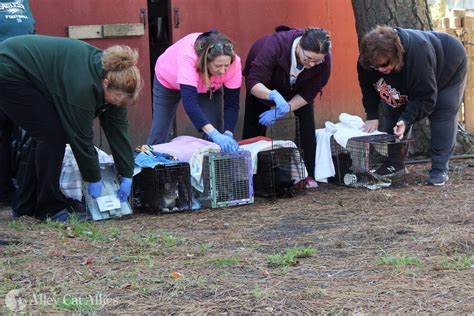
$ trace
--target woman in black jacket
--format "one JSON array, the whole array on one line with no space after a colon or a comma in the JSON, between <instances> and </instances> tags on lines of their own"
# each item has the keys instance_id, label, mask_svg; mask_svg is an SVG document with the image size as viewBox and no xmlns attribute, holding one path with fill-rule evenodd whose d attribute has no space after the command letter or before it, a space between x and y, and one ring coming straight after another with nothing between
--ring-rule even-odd
<instances>
[{"instance_id":1,"label":"woman in black jacket","mask_svg":"<svg viewBox=\"0 0 474 316\"><path fill-rule=\"evenodd\" d=\"M378 107L382 102L383 112L383 131L394 134L401 139L410 125L426 117L429 117L431 132L431 156L432 166L425 183L438 186L444 185L448 179L448 161L454 150L457 130L457 117L466 83L467 73L467 58L465 50L460 41L453 36L443 33L378 26L363 37L360 47L360 54L358 62L358 75L363 97L363 103L367 116L363 130L370 132L378 128ZM377 171L385 176L395 172L402 167L387 165Z\"/></svg>"}]
</instances>

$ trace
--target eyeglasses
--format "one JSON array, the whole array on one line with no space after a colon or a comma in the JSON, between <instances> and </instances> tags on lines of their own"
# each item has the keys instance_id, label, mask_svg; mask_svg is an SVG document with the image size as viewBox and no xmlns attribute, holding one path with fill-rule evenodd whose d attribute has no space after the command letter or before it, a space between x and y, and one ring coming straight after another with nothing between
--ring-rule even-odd
<instances>
[{"instance_id":1,"label":"eyeglasses","mask_svg":"<svg viewBox=\"0 0 474 316\"><path fill-rule=\"evenodd\" d=\"M315 63L313 64L318 65L324 62L325 60L325 58L323 58L319 60L315 60L310 57L306 54L304 49L301 48L301 51L304 57L303 62L311 63Z\"/></svg>"},{"instance_id":2,"label":"eyeglasses","mask_svg":"<svg viewBox=\"0 0 474 316\"><path fill-rule=\"evenodd\" d=\"M220 43L216 43L209 46L208 49L210 51L212 49L222 54L224 53L231 54L233 53L233 44L229 43L222 43L218 42Z\"/></svg>"},{"instance_id":3,"label":"eyeglasses","mask_svg":"<svg viewBox=\"0 0 474 316\"><path fill-rule=\"evenodd\" d=\"M369 67L375 70L379 69L380 68L385 68L389 66L391 62L390 58L388 61L383 64L377 65L369 65Z\"/></svg>"}]
</instances>

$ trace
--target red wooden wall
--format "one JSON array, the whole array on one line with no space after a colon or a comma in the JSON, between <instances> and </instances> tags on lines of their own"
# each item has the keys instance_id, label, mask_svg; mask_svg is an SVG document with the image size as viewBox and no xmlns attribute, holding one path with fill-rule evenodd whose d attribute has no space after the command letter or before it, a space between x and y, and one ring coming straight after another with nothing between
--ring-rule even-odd
<instances>
[{"instance_id":1,"label":"red wooden wall","mask_svg":"<svg viewBox=\"0 0 474 316\"><path fill-rule=\"evenodd\" d=\"M190 32L203 31L213 27L232 38L236 45L237 52L244 60L251 45L259 36L272 32L275 26L282 24L298 27L315 26L326 28L330 31L333 43L333 71L328 85L323 92L323 96L316 100L316 118L317 126L321 127L326 120L336 120L340 112L363 115L361 98L356 76L357 42L354 17L350 0L153 0L166 1L169 8L171 37L175 41ZM67 37L65 29L67 25L77 25L140 22L140 8L147 8L147 0L29 0L36 19L38 33ZM145 36L109 39L88 40L91 44L104 48L113 44L125 44L138 48L140 53L140 64L145 84L139 104L130 110L130 115L132 139L135 145L145 142L151 123L151 90L150 85L148 36L146 31ZM194 130L181 107L178 113L178 133L192 134ZM174 24L175 18L172 13L179 8L180 22L178 29ZM243 123L243 97L240 117L237 129L238 137Z\"/></svg>"},{"instance_id":2,"label":"red wooden wall","mask_svg":"<svg viewBox=\"0 0 474 316\"><path fill-rule=\"evenodd\" d=\"M237 0L233 1L217 0L172 0L172 12L178 7L180 14L179 29L174 26L174 16L171 27L174 41L193 31L205 31L213 27L227 35L235 42L238 55L244 60L251 45L259 36L272 32L275 26L282 24L297 27L317 26L329 30L332 38L333 68L330 80L323 92L323 96L316 99L316 117L317 127L323 127L326 120L336 120L341 112L346 112L363 116L360 91L357 81L356 64L358 53L354 16L350 0ZM238 130L242 129L243 119L243 98L241 98L241 109ZM177 115L181 122L189 121L181 108ZM182 128L181 132L191 132Z\"/></svg>"}]
</instances>

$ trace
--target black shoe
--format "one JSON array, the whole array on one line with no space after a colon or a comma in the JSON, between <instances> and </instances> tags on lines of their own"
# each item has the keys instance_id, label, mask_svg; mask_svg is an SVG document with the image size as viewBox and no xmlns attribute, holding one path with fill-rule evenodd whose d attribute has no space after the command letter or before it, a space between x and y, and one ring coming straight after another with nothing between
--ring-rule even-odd
<instances>
[{"instance_id":1,"label":"black shoe","mask_svg":"<svg viewBox=\"0 0 474 316\"><path fill-rule=\"evenodd\" d=\"M397 164L384 163L383 165L378 168L375 172L375 174L382 176L387 177L398 175L405 171L405 168Z\"/></svg>"},{"instance_id":2,"label":"black shoe","mask_svg":"<svg viewBox=\"0 0 474 316\"><path fill-rule=\"evenodd\" d=\"M426 183L429 185L440 186L444 186L445 184L449 179L447 172L448 171L442 171L438 169L431 169L429 175L430 176L426 179Z\"/></svg>"},{"instance_id":3,"label":"black shoe","mask_svg":"<svg viewBox=\"0 0 474 316\"><path fill-rule=\"evenodd\" d=\"M61 223L66 223L68 222L70 218L69 212L67 209L63 209L59 211L52 215L47 217L50 221Z\"/></svg>"}]
</instances>

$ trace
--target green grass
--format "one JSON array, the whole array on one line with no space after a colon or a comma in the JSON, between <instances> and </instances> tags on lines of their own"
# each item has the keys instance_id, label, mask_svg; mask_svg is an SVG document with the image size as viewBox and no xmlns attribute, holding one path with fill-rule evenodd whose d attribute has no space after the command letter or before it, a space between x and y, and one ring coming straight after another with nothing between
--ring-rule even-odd
<instances>
[{"instance_id":1,"label":"green grass","mask_svg":"<svg viewBox=\"0 0 474 316\"><path fill-rule=\"evenodd\" d=\"M455 253L453 257L444 257L442 263L443 267L447 269L453 269L460 270L470 268L472 265L472 261L469 255L465 254L459 254Z\"/></svg>"},{"instance_id":2,"label":"green grass","mask_svg":"<svg viewBox=\"0 0 474 316\"><path fill-rule=\"evenodd\" d=\"M165 248L169 248L174 247L184 242L184 239L171 235L173 234L166 233L162 233L160 237L161 243L161 245Z\"/></svg>"},{"instance_id":3,"label":"green grass","mask_svg":"<svg viewBox=\"0 0 474 316\"><path fill-rule=\"evenodd\" d=\"M384 256L381 256L376 258L376 260L377 264L382 265L392 266L396 268L400 268L408 266L421 266L421 262L416 256L410 255L388 255Z\"/></svg>"},{"instance_id":4,"label":"green grass","mask_svg":"<svg viewBox=\"0 0 474 316\"><path fill-rule=\"evenodd\" d=\"M256 286L251 292L251 294L255 300L260 301L268 298L269 296L267 292L262 290L259 286Z\"/></svg>"},{"instance_id":5,"label":"green grass","mask_svg":"<svg viewBox=\"0 0 474 316\"><path fill-rule=\"evenodd\" d=\"M121 232L120 229L115 226L109 225L105 225L91 221L83 221L85 222L78 221L77 217L73 214L72 214L68 223L66 224L48 220L44 224L39 224L51 230L60 232L64 234L69 237L83 237L92 240L101 242L110 240L119 236Z\"/></svg>"},{"instance_id":6,"label":"green grass","mask_svg":"<svg viewBox=\"0 0 474 316\"><path fill-rule=\"evenodd\" d=\"M210 253L211 247L212 249L212 244L208 243L201 243L199 246L199 255L206 255L209 251Z\"/></svg>"},{"instance_id":7,"label":"green grass","mask_svg":"<svg viewBox=\"0 0 474 316\"><path fill-rule=\"evenodd\" d=\"M286 250L286 252L282 254L275 254L268 256L268 261L270 266L275 267L285 267L297 264L297 259L300 258L310 257L317 253L316 249L309 247L294 247Z\"/></svg>"},{"instance_id":8,"label":"green grass","mask_svg":"<svg viewBox=\"0 0 474 316\"><path fill-rule=\"evenodd\" d=\"M7 223L7 227L11 229L16 230L22 231L27 229L27 226L20 220L9 220Z\"/></svg>"},{"instance_id":9,"label":"green grass","mask_svg":"<svg viewBox=\"0 0 474 316\"><path fill-rule=\"evenodd\" d=\"M0 296L4 297L8 292L14 289L19 289L20 287L20 285L16 283L15 283L10 279L5 277L1 279L0 280Z\"/></svg>"},{"instance_id":10,"label":"green grass","mask_svg":"<svg viewBox=\"0 0 474 316\"><path fill-rule=\"evenodd\" d=\"M222 258L216 259L211 261L211 264L216 267L220 268L235 267L240 265L240 261L238 258L234 258L230 257L232 258Z\"/></svg>"},{"instance_id":11,"label":"green grass","mask_svg":"<svg viewBox=\"0 0 474 316\"><path fill-rule=\"evenodd\" d=\"M85 312L89 312L94 310L103 308L104 304L99 297L89 296L78 296L66 295L55 301L54 307L68 310L72 311Z\"/></svg>"}]
</instances>

